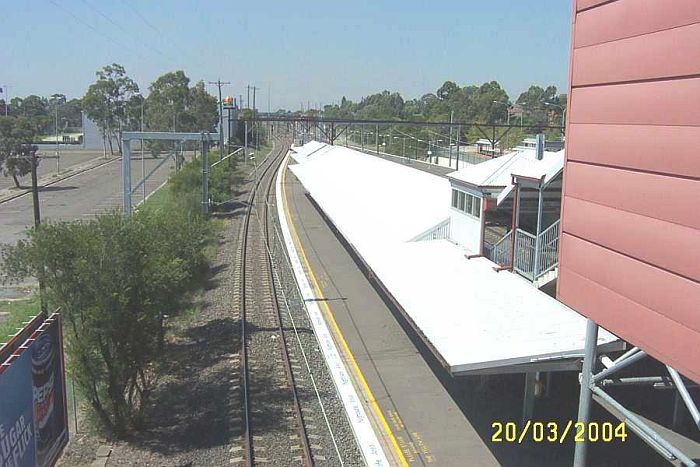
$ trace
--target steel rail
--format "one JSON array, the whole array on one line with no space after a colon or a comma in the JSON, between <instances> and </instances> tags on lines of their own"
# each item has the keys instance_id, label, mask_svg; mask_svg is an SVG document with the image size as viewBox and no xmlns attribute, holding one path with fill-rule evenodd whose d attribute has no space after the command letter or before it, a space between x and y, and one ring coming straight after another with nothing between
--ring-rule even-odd
<instances>
[{"instance_id":1,"label":"steel rail","mask_svg":"<svg viewBox=\"0 0 700 467\"><path fill-rule=\"evenodd\" d=\"M248 197L246 213L244 220L241 242L241 254L240 258L241 266L240 291L240 338L241 349L240 354L243 397L244 428L242 437L245 448L245 462L247 467L253 467L254 463L253 442L251 430L250 401L249 386L250 380L249 375L248 354L246 324L246 265L248 233L250 221L255 195L262 177L257 177Z\"/></svg>"},{"instance_id":2,"label":"steel rail","mask_svg":"<svg viewBox=\"0 0 700 467\"><path fill-rule=\"evenodd\" d=\"M282 356L284 361L285 371L292 394L294 405L295 416L297 420L300 441L301 440L305 458L305 465L312 467L314 462L307 431L304 423L302 411L295 380L290 361L286 336L284 331L280 308L277 299L278 294L273 271L272 257L268 254L266 263L269 276L277 326L282 342ZM264 207L263 212L264 222L263 229L266 247L269 252L271 245L269 231L269 219L268 215L269 205L268 200L274 184L274 177L271 176L265 192L265 196L262 202ZM283 161L283 157L276 161L272 165L279 167ZM283 153L284 145L278 156ZM273 170L272 175L276 174L276 170Z\"/></svg>"},{"instance_id":3,"label":"steel rail","mask_svg":"<svg viewBox=\"0 0 700 467\"><path fill-rule=\"evenodd\" d=\"M257 209L256 199L260 192L261 185L265 179L266 184L263 202L264 225L260 226L264 237L266 251L270 248L268 212L268 199L272 189L274 177L269 176L271 169L280 165L286 152L287 144L282 143L275 155L270 158L262 172L256 177L254 185L248 198L248 205L243 227L241 251L241 357L243 388L243 403L245 424L243 438L246 451L246 465L254 466L254 443L250 412L250 392L249 387L250 379L248 363L248 350L246 328L246 264L248 249L249 230L253 209ZM266 254L266 272L270 281L270 290L278 331L282 340L281 356L284 364L286 377L291 391L297 428L305 459L304 464L309 467L314 467L314 461L309 439L303 419L303 415L289 356L277 295L277 291L273 269L272 258Z\"/></svg>"}]
</instances>

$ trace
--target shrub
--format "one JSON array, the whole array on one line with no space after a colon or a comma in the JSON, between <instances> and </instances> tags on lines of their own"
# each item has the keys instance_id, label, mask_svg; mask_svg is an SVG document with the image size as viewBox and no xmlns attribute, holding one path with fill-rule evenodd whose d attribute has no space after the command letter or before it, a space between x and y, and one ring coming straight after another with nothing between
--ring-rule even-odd
<instances>
[{"instance_id":1,"label":"shrub","mask_svg":"<svg viewBox=\"0 0 700 467\"><path fill-rule=\"evenodd\" d=\"M126 219L120 212L105 213L88 222L66 222L42 225L37 229L29 231L27 239L0 250L2 266L0 277L5 281L40 275L42 270L48 301L54 306L60 306L63 314L68 367L80 388L105 426L117 434L139 425L155 376L152 365L161 351L163 332L163 315L174 312L198 273L207 264L203 251L211 227L200 216L184 208L175 206L168 210L143 210Z\"/></svg>"},{"instance_id":2,"label":"shrub","mask_svg":"<svg viewBox=\"0 0 700 467\"><path fill-rule=\"evenodd\" d=\"M210 168L208 175L209 179L209 197L215 203L223 203L231 198L232 188L234 181L236 167L232 157ZM201 203L202 174L201 159L196 159L184 164L179 171L170 178L170 188L176 197L192 195L198 195ZM212 151L209 155L209 160L210 166L219 160L218 152Z\"/></svg>"}]
</instances>

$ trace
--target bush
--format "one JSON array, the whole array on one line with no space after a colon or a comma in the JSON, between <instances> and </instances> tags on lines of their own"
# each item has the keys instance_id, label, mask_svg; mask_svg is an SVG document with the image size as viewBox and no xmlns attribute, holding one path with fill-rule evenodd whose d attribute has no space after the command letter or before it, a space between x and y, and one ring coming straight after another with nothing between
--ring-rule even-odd
<instances>
[{"instance_id":1,"label":"bush","mask_svg":"<svg viewBox=\"0 0 700 467\"><path fill-rule=\"evenodd\" d=\"M139 424L155 378L153 366L161 350L163 334L163 315L175 311L197 275L207 263L203 251L210 233L210 224L202 221L200 216L182 207L175 206L168 210L144 210L127 219L117 212L105 213L88 222L67 222L43 225L29 232L27 239L12 246L5 246L0 252L3 267L0 277L5 281L40 275L42 270L48 302L62 308L68 368L100 419L108 429L120 434Z\"/></svg>"},{"instance_id":2,"label":"bush","mask_svg":"<svg viewBox=\"0 0 700 467\"><path fill-rule=\"evenodd\" d=\"M170 178L170 189L176 197L198 195L201 203L202 174L201 159L195 159L195 160L185 163L179 171ZM209 197L215 203L223 203L231 198L232 188L234 181L236 167L232 157L209 169ZM219 160L218 150L209 152L209 160L210 166Z\"/></svg>"}]
</instances>

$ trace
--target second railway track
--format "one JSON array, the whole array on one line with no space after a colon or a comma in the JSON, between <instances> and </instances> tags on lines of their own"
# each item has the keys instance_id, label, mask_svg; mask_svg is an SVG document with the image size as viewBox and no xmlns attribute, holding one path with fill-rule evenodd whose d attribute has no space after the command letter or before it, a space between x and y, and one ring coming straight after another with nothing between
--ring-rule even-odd
<instances>
[{"instance_id":1,"label":"second railway track","mask_svg":"<svg viewBox=\"0 0 700 467\"><path fill-rule=\"evenodd\" d=\"M316 385L312 382L318 401L313 401L308 390L299 390L302 386L306 388L313 377L298 335L292 336L298 330L286 327L281 308L287 306L271 252L271 232L275 226L270 226L269 201L273 192L275 176L290 144L285 140L276 139L275 147L261 165L255 169L240 235L237 265L239 278L240 360L241 429L240 444L232 449L231 463L248 466L268 464L312 466L330 460L332 465L343 465L325 410L322 415L325 426L316 414L318 405L323 406ZM305 369L301 364L302 359L307 364Z\"/></svg>"}]
</instances>

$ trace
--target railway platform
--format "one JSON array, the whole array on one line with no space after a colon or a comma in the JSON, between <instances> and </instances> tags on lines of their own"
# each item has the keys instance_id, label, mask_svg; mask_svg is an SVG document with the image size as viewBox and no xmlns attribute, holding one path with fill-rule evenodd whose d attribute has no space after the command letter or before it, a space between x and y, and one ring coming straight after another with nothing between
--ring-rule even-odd
<instances>
[{"instance_id":1,"label":"railway platform","mask_svg":"<svg viewBox=\"0 0 700 467\"><path fill-rule=\"evenodd\" d=\"M283 184L287 202L289 219L294 227L301 247L323 296L318 299L333 317L377 404L381 414L372 414L384 419L383 436L394 438L395 442L387 441L387 445L397 447L399 452L393 455L403 465L465 465L484 466L499 465L484 440L454 401L416 345L393 316L389 308L355 264L349 254L305 194L305 189L291 172L287 171Z\"/></svg>"}]
</instances>

